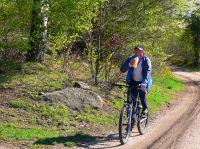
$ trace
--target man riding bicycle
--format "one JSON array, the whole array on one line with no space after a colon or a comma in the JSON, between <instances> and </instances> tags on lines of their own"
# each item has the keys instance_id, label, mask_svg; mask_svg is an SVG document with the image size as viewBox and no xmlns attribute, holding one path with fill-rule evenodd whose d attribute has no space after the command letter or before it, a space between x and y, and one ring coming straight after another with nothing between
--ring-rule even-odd
<instances>
[{"instance_id":1,"label":"man riding bicycle","mask_svg":"<svg viewBox=\"0 0 200 149\"><path fill-rule=\"evenodd\" d=\"M120 69L121 72L123 73L127 71L128 69L128 72L126 78L126 83L130 85L131 86L135 86L136 87L140 86L141 89L140 90L136 90L133 88L135 87L131 88L132 97L137 98L138 91L140 97L143 109L143 114L145 114L148 112L148 108L146 100L146 95L147 89L151 86L147 86L149 85L148 83L150 79L151 81L151 74L152 68L150 59L146 56L144 52L144 47L141 45L139 45L134 48L135 52L135 54L127 59L122 65Z\"/></svg>"}]
</instances>

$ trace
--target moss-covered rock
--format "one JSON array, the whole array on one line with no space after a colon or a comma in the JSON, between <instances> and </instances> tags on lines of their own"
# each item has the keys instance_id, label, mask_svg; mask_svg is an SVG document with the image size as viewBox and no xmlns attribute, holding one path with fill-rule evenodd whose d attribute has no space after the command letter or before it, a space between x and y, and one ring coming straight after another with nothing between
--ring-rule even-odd
<instances>
[{"instance_id":1,"label":"moss-covered rock","mask_svg":"<svg viewBox=\"0 0 200 149\"><path fill-rule=\"evenodd\" d=\"M54 103L63 103L69 107L69 109L77 110L81 110L85 108L89 108L100 109L103 107L103 101L101 97L97 94L94 92L87 90L86 90L79 88L74 88L70 87L72 88L67 88L63 90L59 91L56 91L51 93L47 93L43 95L42 94L42 98L46 101L48 101Z\"/></svg>"}]
</instances>

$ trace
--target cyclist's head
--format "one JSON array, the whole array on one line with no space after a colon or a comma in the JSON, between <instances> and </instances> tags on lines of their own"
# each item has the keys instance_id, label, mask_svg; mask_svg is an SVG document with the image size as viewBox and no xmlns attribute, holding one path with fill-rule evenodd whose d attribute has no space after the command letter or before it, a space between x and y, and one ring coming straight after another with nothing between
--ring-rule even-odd
<instances>
[{"instance_id":1,"label":"cyclist's head","mask_svg":"<svg viewBox=\"0 0 200 149\"><path fill-rule=\"evenodd\" d=\"M144 51L144 46L142 45L138 45L137 46L136 45L134 49L136 50L139 50Z\"/></svg>"},{"instance_id":2,"label":"cyclist's head","mask_svg":"<svg viewBox=\"0 0 200 149\"><path fill-rule=\"evenodd\" d=\"M140 58L144 56L144 47L141 45L139 45L135 47L135 53L139 58L140 56Z\"/></svg>"}]
</instances>

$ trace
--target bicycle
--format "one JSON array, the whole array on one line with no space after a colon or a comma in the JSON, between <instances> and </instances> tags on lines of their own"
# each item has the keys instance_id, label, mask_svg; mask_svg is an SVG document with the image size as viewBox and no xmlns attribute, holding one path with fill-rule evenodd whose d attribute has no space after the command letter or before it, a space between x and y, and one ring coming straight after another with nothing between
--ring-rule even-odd
<instances>
[{"instance_id":1,"label":"bicycle","mask_svg":"<svg viewBox=\"0 0 200 149\"><path fill-rule=\"evenodd\" d=\"M139 97L139 93L137 94L137 98L133 101L134 98L131 93L131 88L132 90L133 86L121 85L115 85L117 86L126 87L128 88L127 93L127 100L124 100L124 104L121 110L119 122L119 138L122 145L126 143L127 143L128 140L133 128L136 123L137 125L137 127L140 134L142 135L146 132L148 123L148 117L149 117L148 113L144 114L142 114L142 108L141 101ZM141 88L139 87L135 87L133 88L138 90Z\"/></svg>"}]
</instances>

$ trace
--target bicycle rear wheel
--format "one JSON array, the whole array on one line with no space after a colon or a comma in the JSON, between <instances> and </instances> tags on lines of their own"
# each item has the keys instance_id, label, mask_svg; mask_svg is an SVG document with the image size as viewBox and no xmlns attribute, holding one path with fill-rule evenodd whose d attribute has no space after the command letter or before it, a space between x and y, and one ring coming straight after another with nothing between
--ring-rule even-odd
<instances>
[{"instance_id":1,"label":"bicycle rear wheel","mask_svg":"<svg viewBox=\"0 0 200 149\"><path fill-rule=\"evenodd\" d=\"M144 115L142 114L141 113L139 120L137 124L138 130L141 135L145 134L147 129L148 124L148 120L149 116L148 113Z\"/></svg>"},{"instance_id":2,"label":"bicycle rear wheel","mask_svg":"<svg viewBox=\"0 0 200 149\"><path fill-rule=\"evenodd\" d=\"M127 142L130 135L131 129L131 125L129 123L129 118L130 114L129 109L128 107L124 106L121 111L120 115L119 124L119 137L121 144L125 144Z\"/></svg>"}]
</instances>

